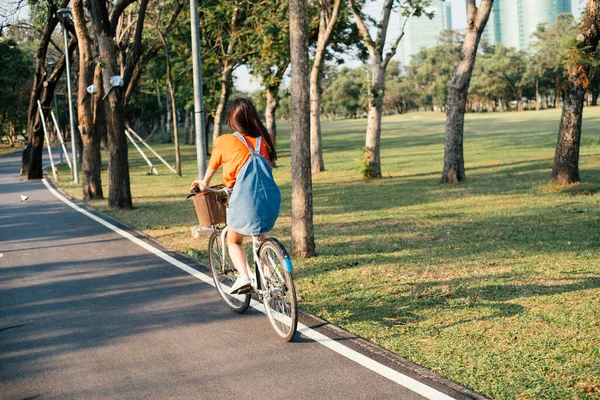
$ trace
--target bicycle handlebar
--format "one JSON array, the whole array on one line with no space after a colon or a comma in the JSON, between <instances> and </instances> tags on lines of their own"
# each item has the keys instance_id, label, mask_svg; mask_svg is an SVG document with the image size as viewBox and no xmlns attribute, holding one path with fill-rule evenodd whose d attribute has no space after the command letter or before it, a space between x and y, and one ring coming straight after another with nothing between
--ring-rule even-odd
<instances>
[{"instance_id":1,"label":"bicycle handlebar","mask_svg":"<svg viewBox=\"0 0 600 400\"><path fill-rule=\"evenodd\" d=\"M219 189L214 189L210 187L206 187L206 190L209 191L216 193L224 192L225 193L229 192L231 190L226 187Z\"/></svg>"},{"instance_id":2,"label":"bicycle handlebar","mask_svg":"<svg viewBox=\"0 0 600 400\"><path fill-rule=\"evenodd\" d=\"M231 191L230 189L226 187L219 189L214 189L210 187L206 187L206 191L214 192L215 193L219 193L223 192L224 193L228 193ZM199 191L198 192L194 192L189 194L186 198L187 199L198 194L203 193Z\"/></svg>"}]
</instances>

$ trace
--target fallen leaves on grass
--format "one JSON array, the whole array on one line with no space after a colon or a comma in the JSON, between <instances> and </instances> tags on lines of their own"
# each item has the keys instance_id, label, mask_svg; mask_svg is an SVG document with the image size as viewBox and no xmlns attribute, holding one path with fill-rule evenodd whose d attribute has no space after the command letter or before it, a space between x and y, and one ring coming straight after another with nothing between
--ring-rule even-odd
<instances>
[{"instance_id":1,"label":"fallen leaves on grass","mask_svg":"<svg viewBox=\"0 0 600 400\"><path fill-rule=\"evenodd\" d=\"M596 393L600 394L600 388L597 384L589 382L580 382L576 384L575 385L575 389L579 391L582 391L586 393Z\"/></svg>"}]
</instances>

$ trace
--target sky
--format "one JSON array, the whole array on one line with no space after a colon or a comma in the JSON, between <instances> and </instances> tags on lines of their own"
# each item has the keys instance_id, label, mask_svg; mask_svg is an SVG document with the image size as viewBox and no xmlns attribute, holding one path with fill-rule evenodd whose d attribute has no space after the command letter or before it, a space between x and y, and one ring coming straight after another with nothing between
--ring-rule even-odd
<instances>
[{"instance_id":1,"label":"sky","mask_svg":"<svg viewBox=\"0 0 600 400\"><path fill-rule=\"evenodd\" d=\"M245 67L239 67L234 73L235 79L235 85L238 90L245 92L252 92L261 88L260 83L248 71ZM452 23L453 29L461 29L466 27L466 0L450 0L452 7ZM390 42L395 40L400 29L400 17L396 14L391 18L388 30L387 41ZM384 0L376 0L366 4L365 8L368 13L378 19ZM582 11L585 6L586 0L571 0L572 4L572 11L575 17L579 17ZM349 57L344 65L353 68L360 66L360 61L350 58ZM537 1L535 0L526 0L529 1ZM506 0L498 0L501 1L508 1Z\"/></svg>"}]
</instances>

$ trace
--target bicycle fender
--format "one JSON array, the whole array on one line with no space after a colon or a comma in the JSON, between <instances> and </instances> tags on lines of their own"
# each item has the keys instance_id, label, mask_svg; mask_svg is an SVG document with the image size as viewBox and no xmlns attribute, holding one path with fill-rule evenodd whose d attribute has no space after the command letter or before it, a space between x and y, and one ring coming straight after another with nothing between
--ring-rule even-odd
<instances>
[{"instance_id":1,"label":"bicycle fender","mask_svg":"<svg viewBox=\"0 0 600 400\"><path fill-rule=\"evenodd\" d=\"M290 273L293 272L292 262L290 258L284 258L284 262L283 262L285 270Z\"/></svg>"}]
</instances>

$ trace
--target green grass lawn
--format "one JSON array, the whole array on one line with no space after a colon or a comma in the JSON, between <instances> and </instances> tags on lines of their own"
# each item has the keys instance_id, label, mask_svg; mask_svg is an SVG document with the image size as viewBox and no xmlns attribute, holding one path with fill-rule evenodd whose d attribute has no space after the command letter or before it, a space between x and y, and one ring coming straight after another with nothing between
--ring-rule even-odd
<instances>
[{"instance_id":1,"label":"green grass lawn","mask_svg":"<svg viewBox=\"0 0 600 400\"><path fill-rule=\"evenodd\" d=\"M467 181L456 186L439 186L443 161L444 114L418 113L383 118L381 161L384 178L366 181L359 176L354 162L364 144L365 120L323 122L323 143L326 172L313 176L315 237L318 257L294 261L301 308L494 399L600 399L600 107L585 109L580 164L582 184L566 187L547 186L561 112L557 111L467 115L464 139ZM206 263L206 240L191 239L190 229L197 221L191 201L184 200L195 173L195 147L186 145L182 150L184 179L173 176L162 164L156 164L161 176L146 175L148 168L136 151L130 147L131 183L135 211L108 210L106 201L95 201L90 204L178 250L193 254ZM282 213L274 234L289 247L290 217L289 125L279 125L278 143L280 158L275 174L283 193ZM155 144L160 153L174 163L172 145ZM80 189L67 180L60 184L75 197L80 197Z\"/></svg>"}]
</instances>

